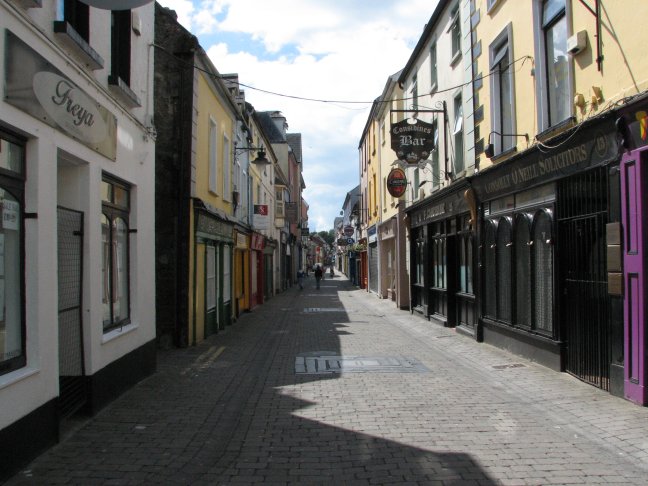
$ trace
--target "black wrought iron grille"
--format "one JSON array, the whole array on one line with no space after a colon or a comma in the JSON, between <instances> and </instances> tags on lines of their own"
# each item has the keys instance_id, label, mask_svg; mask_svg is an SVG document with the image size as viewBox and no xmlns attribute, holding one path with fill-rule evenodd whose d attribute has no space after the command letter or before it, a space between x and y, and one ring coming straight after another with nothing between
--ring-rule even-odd
<instances>
[{"instance_id":1,"label":"black wrought iron grille","mask_svg":"<svg viewBox=\"0 0 648 486\"><path fill-rule=\"evenodd\" d=\"M369 289L374 292L378 292L378 253L377 244L372 244L368 246L369 260Z\"/></svg>"},{"instance_id":2,"label":"black wrought iron grille","mask_svg":"<svg viewBox=\"0 0 648 486\"><path fill-rule=\"evenodd\" d=\"M515 324L526 328L531 328L531 275L530 244L530 225L526 214L518 214L515 218L515 233L514 246L515 262Z\"/></svg>"},{"instance_id":3,"label":"black wrought iron grille","mask_svg":"<svg viewBox=\"0 0 648 486\"><path fill-rule=\"evenodd\" d=\"M83 340L81 314L81 299L83 214L75 211L58 208L58 274L59 318L58 322L59 334L59 373L60 377L59 410L61 417L65 417L77 410L84 404L87 397L86 390L86 381L84 375Z\"/></svg>"},{"instance_id":4,"label":"black wrought iron grille","mask_svg":"<svg viewBox=\"0 0 648 486\"><path fill-rule=\"evenodd\" d=\"M609 390L609 366L610 360L605 227L607 220L607 193L608 185L606 168L598 168L562 181L558 185L557 219L559 235L560 283L562 288L561 317L566 345L566 371L582 380L605 390Z\"/></svg>"},{"instance_id":5,"label":"black wrought iron grille","mask_svg":"<svg viewBox=\"0 0 648 486\"><path fill-rule=\"evenodd\" d=\"M512 254L511 249L512 245L511 222L509 217L502 217L499 222L497 233L496 247L497 269L497 316L499 320L511 323L512 314L511 295L512 290L511 281L511 256Z\"/></svg>"},{"instance_id":6,"label":"black wrought iron grille","mask_svg":"<svg viewBox=\"0 0 648 486\"><path fill-rule=\"evenodd\" d=\"M496 223L487 220L485 229L484 246L484 272L483 276L484 280L484 315L491 318L497 318L497 309L496 300L497 296L496 249Z\"/></svg>"},{"instance_id":7,"label":"black wrought iron grille","mask_svg":"<svg viewBox=\"0 0 648 486\"><path fill-rule=\"evenodd\" d=\"M534 319L535 329L541 332L554 335L553 315L554 311L554 269L553 252L554 242L551 216L547 210L542 210L536 214L533 232L533 244L532 249L533 267L535 268L533 285Z\"/></svg>"}]
</instances>

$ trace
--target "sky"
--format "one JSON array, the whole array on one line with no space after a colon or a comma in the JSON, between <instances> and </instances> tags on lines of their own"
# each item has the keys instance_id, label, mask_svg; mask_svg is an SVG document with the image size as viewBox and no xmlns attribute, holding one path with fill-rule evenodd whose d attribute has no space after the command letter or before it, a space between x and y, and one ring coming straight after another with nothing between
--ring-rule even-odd
<instances>
[{"instance_id":1,"label":"sky","mask_svg":"<svg viewBox=\"0 0 648 486\"><path fill-rule=\"evenodd\" d=\"M182 25L195 35L220 73L237 73L247 101L258 111L281 111L286 117L290 133L302 133L304 197L309 206L309 228L311 232L327 231L333 228L335 218L339 216L347 193L359 184L359 144L373 100L380 96L389 77L404 68L436 5L436 0L157 0L161 5L175 10Z\"/></svg>"}]
</instances>

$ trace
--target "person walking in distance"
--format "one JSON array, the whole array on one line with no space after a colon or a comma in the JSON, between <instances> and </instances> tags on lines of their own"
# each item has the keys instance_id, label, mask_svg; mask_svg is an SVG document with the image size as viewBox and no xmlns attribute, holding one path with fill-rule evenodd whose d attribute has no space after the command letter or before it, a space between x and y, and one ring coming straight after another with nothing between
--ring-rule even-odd
<instances>
[{"instance_id":1,"label":"person walking in distance","mask_svg":"<svg viewBox=\"0 0 648 486\"><path fill-rule=\"evenodd\" d=\"M323 274L322 267L318 264L315 269L314 274L316 281L316 288L320 290L320 282L322 278Z\"/></svg>"}]
</instances>

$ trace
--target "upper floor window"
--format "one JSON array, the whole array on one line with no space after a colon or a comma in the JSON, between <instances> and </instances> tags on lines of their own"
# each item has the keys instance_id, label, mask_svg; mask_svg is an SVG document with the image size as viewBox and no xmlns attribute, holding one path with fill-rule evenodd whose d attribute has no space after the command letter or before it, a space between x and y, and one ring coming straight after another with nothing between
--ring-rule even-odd
<instances>
[{"instance_id":1,"label":"upper floor window","mask_svg":"<svg viewBox=\"0 0 648 486\"><path fill-rule=\"evenodd\" d=\"M76 32L83 39L87 42L89 42L89 6L79 0L59 0L57 8L57 19L67 22Z\"/></svg>"},{"instance_id":2,"label":"upper floor window","mask_svg":"<svg viewBox=\"0 0 648 486\"><path fill-rule=\"evenodd\" d=\"M223 139L223 199L227 201L231 201L231 148L230 139L224 134Z\"/></svg>"},{"instance_id":3,"label":"upper floor window","mask_svg":"<svg viewBox=\"0 0 648 486\"><path fill-rule=\"evenodd\" d=\"M454 142L454 173L457 174L464 170L464 146L463 123L463 115L462 96L460 94L454 98L454 126L453 130Z\"/></svg>"},{"instance_id":4,"label":"upper floor window","mask_svg":"<svg viewBox=\"0 0 648 486\"><path fill-rule=\"evenodd\" d=\"M102 182L102 213L101 218L103 250L102 266L103 286L103 328L105 332L130 322L129 252L130 187L106 176Z\"/></svg>"},{"instance_id":5,"label":"upper floor window","mask_svg":"<svg viewBox=\"0 0 648 486\"><path fill-rule=\"evenodd\" d=\"M1 210L0 227L0 375L18 369L26 364L26 352L25 347L26 337L24 311L24 253L23 218L24 181L23 174L25 151L24 142L0 131L0 206Z\"/></svg>"},{"instance_id":6,"label":"upper floor window","mask_svg":"<svg viewBox=\"0 0 648 486\"><path fill-rule=\"evenodd\" d=\"M431 90L435 90L437 87L438 78L437 65L437 46L436 42L433 42L430 48L430 78Z\"/></svg>"},{"instance_id":7,"label":"upper floor window","mask_svg":"<svg viewBox=\"0 0 648 486\"><path fill-rule=\"evenodd\" d=\"M209 191L218 194L218 158L217 153L218 137L216 121L211 116L209 120L208 145L208 159L209 163L208 172L209 172L208 177Z\"/></svg>"},{"instance_id":8,"label":"upper floor window","mask_svg":"<svg viewBox=\"0 0 648 486\"><path fill-rule=\"evenodd\" d=\"M514 144L514 138L510 135L514 133L514 107L511 46L508 28L496 40L490 47L491 63L490 68L492 72L491 80L492 112L492 133L490 140L494 145L496 153L504 152L512 148Z\"/></svg>"},{"instance_id":9,"label":"upper floor window","mask_svg":"<svg viewBox=\"0 0 648 486\"><path fill-rule=\"evenodd\" d=\"M120 11L111 11L111 57L112 61L111 68L111 73L113 77L121 79L126 85L130 86L131 82L131 10L124 10Z\"/></svg>"},{"instance_id":10,"label":"upper floor window","mask_svg":"<svg viewBox=\"0 0 648 486\"><path fill-rule=\"evenodd\" d=\"M419 110L418 109L418 84L417 77L415 74L412 80L412 81L411 98L412 96L412 109L415 111Z\"/></svg>"},{"instance_id":11,"label":"upper floor window","mask_svg":"<svg viewBox=\"0 0 648 486\"><path fill-rule=\"evenodd\" d=\"M570 117L572 100L571 92L569 59L566 47L568 32L565 0L543 0L537 4L536 14L538 19L537 44L542 51L535 56L540 60L537 81L538 99L545 100L539 108L540 119L540 128L545 129L557 125Z\"/></svg>"},{"instance_id":12,"label":"upper floor window","mask_svg":"<svg viewBox=\"0 0 648 486\"><path fill-rule=\"evenodd\" d=\"M451 58L453 61L460 56L461 52L461 30L459 10L459 5L455 6L451 12L450 34L451 36Z\"/></svg>"}]
</instances>

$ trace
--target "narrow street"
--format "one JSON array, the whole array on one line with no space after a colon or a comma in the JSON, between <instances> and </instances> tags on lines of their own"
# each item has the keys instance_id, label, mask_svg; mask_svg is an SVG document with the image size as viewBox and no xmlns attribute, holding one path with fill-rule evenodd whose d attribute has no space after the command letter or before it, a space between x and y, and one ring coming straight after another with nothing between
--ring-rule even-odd
<instances>
[{"instance_id":1,"label":"narrow street","mask_svg":"<svg viewBox=\"0 0 648 486\"><path fill-rule=\"evenodd\" d=\"M403 484L450 485L648 484L648 410L595 389L566 374L557 373L432 323L352 286L342 274L332 278L327 275L318 291L312 275L305 280L305 288L293 287L242 318L230 328L195 347L159 352L157 373L133 388L91 419L79 424L65 439L14 476L7 484L112 484L219 484Z\"/></svg>"}]
</instances>

